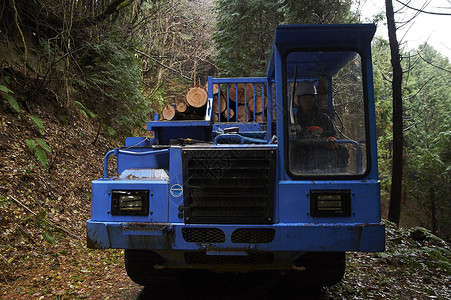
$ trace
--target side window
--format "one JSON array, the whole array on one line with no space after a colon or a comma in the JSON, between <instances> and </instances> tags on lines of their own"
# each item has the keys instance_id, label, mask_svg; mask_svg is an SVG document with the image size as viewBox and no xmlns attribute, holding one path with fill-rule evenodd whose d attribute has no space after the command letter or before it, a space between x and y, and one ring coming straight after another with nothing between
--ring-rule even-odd
<instances>
[{"instance_id":1,"label":"side window","mask_svg":"<svg viewBox=\"0 0 451 300\"><path fill-rule=\"evenodd\" d=\"M361 57L355 52L347 51L345 52L293 52L288 55L286 69L288 109L288 165L291 173L297 176L350 175L356 175L363 174L367 168L366 129Z\"/></svg>"}]
</instances>

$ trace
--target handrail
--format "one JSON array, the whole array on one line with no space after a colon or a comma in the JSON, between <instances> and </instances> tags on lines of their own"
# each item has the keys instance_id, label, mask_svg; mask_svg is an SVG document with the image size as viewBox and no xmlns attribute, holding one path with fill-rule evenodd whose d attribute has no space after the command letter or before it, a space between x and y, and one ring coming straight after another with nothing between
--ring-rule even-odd
<instances>
[{"instance_id":1,"label":"handrail","mask_svg":"<svg viewBox=\"0 0 451 300\"><path fill-rule=\"evenodd\" d=\"M121 150L116 148L116 149L110 151L105 155L104 160L104 174L103 178L105 179L108 178L108 159L111 154L113 154L117 157L118 154L138 155L149 155L165 153L169 152L169 149L157 150L141 152L137 152L131 151Z\"/></svg>"}]
</instances>

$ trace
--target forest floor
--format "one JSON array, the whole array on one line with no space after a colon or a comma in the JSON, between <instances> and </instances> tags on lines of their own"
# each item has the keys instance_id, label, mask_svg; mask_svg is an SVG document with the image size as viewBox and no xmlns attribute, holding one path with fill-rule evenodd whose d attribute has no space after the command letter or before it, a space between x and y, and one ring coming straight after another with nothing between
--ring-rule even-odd
<instances>
[{"instance_id":1,"label":"forest floor","mask_svg":"<svg viewBox=\"0 0 451 300\"><path fill-rule=\"evenodd\" d=\"M5 101L0 107L0 299L158 299L176 297L180 299L279 299L283 298L308 299L451 299L451 245L424 230L416 228L399 228L387 222L386 252L377 253L351 253L347 255L347 272L341 283L314 293L307 288L289 292L276 286L255 287L243 286L231 287L222 282L207 286L198 285L163 291L147 290L132 282L125 273L122 250L94 250L86 248L86 222L90 214L90 181L102 176L104 154L114 147L113 143L98 135L96 130L82 115L69 117L56 103L28 104L29 111L18 114L11 111ZM24 140L42 138L51 148L48 167L44 168L29 149ZM41 134L30 119L30 115L37 116L42 120L45 132Z\"/></svg>"}]
</instances>

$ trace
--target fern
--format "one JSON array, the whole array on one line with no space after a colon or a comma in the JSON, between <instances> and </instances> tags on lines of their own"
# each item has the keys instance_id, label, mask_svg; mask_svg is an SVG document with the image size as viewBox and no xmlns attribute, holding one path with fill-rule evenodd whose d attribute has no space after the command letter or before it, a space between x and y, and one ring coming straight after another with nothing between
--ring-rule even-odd
<instances>
[{"instance_id":1,"label":"fern","mask_svg":"<svg viewBox=\"0 0 451 300\"><path fill-rule=\"evenodd\" d=\"M20 108L17 102L10 94L14 94L14 92L6 87L6 86L0 84L0 91L3 98L8 101L8 102L13 110L18 113L20 112Z\"/></svg>"},{"instance_id":2,"label":"fern","mask_svg":"<svg viewBox=\"0 0 451 300\"><path fill-rule=\"evenodd\" d=\"M9 89L5 86L4 85L0 85L0 91L4 92L5 93L13 93L13 91Z\"/></svg>"},{"instance_id":3,"label":"fern","mask_svg":"<svg viewBox=\"0 0 451 300\"><path fill-rule=\"evenodd\" d=\"M35 150L34 154L38 161L45 167L49 166L48 165L48 159L45 150L40 147L36 147Z\"/></svg>"},{"instance_id":4,"label":"fern","mask_svg":"<svg viewBox=\"0 0 451 300\"><path fill-rule=\"evenodd\" d=\"M95 114L85 107L81 102L75 100L73 101L76 106L79 110L82 115L87 119L90 117L92 118L96 118L96 114Z\"/></svg>"},{"instance_id":5,"label":"fern","mask_svg":"<svg viewBox=\"0 0 451 300\"><path fill-rule=\"evenodd\" d=\"M51 152L51 149L47 143L42 139L41 138L37 138L36 140L39 145L40 146L45 150L48 152Z\"/></svg>"},{"instance_id":6,"label":"fern","mask_svg":"<svg viewBox=\"0 0 451 300\"><path fill-rule=\"evenodd\" d=\"M44 134L44 126L42 120L38 118L33 116L29 116L29 117L36 126L41 134Z\"/></svg>"},{"instance_id":7,"label":"fern","mask_svg":"<svg viewBox=\"0 0 451 300\"><path fill-rule=\"evenodd\" d=\"M36 144L34 140L32 140L26 139L25 141L28 147L31 151L34 151L36 147Z\"/></svg>"},{"instance_id":8,"label":"fern","mask_svg":"<svg viewBox=\"0 0 451 300\"><path fill-rule=\"evenodd\" d=\"M46 169L48 165L48 158L46 152L51 152L51 148L50 147L43 139L37 138L36 140L26 139L25 142L30 151L33 152L35 156L39 163L41 163Z\"/></svg>"},{"instance_id":9,"label":"fern","mask_svg":"<svg viewBox=\"0 0 451 300\"><path fill-rule=\"evenodd\" d=\"M42 235L45 240L51 244L57 244L56 240L47 232L43 232Z\"/></svg>"}]
</instances>

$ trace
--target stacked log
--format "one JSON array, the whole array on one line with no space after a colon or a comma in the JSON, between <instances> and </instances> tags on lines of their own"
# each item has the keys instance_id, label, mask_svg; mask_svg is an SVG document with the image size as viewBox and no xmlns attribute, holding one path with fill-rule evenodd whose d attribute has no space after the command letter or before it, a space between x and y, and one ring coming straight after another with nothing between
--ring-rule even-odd
<instances>
[{"instance_id":1,"label":"stacked log","mask_svg":"<svg viewBox=\"0 0 451 300\"><path fill-rule=\"evenodd\" d=\"M219 94L219 84L213 84L213 97L212 114L211 118L213 122L221 121L222 122L261 122L265 120L267 116L263 116L267 107L266 98L264 102L262 96L258 95L259 90L256 85L256 94L254 97L254 85L250 83L244 84L229 84L229 102L227 106L227 85L221 85L221 90ZM207 94L208 84L203 87L197 86L189 89L184 99L172 104L166 104L163 108L161 115L164 120L204 120L206 109L206 104L208 100L208 92Z\"/></svg>"},{"instance_id":2,"label":"stacked log","mask_svg":"<svg viewBox=\"0 0 451 300\"><path fill-rule=\"evenodd\" d=\"M214 95L218 94L219 88L218 84L213 84L213 93ZM204 87L205 90L208 94L208 82L207 82Z\"/></svg>"},{"instance_id":3,"label":"stacked log","mask_svg":"<svg viewBox=\"0 0 451 300\"><path fill-rule=\"evenodd\" d=\"M163 108L161 114L163 120L203 120L205 116L206 106L208 96L206 91L201 87L194 87L189 89L185 96L185 99L177 101L177 103L167 104Z\"/></svg>"},{"instance_id":4,"label":"stacked log","mask_svg":"<svg viewBox=\"0 0 451 300\"><path fill-rule=\"evenodd\" d=\"M213 106L212 104L213 113L218 114L223 112L227 109L227 105L226 96L225 98L222 94L219 98L219 102L218 99L218 95L215 95L213 98Z\"/></svg>"},{"instance_id":5,"label":"stacked log","mask_svg":"<svg viewBox=\"0 0 451 300\"><path fill-rule=\"evenodd\" d=\"M229 106L229 107L228 111L227 109L223 111L221 116L221 120L227 121L228 120L230 121L235 120L235 113L234 109ZM227 119L228 118L230 119Z\"/></svg>"},{"instance_id":6,"label":"stacked log","mask_svg":"<svg viewBox=\"0 0 451 300\"><path fill-rule=\"evenodd\" d=\"M253 84L249 83L245 84L243 83L239 83L241 84L230 84L229 87L229 98L233 101L238 101L239 104L245 104L245 98L250 96L248 95L253 95ZM237 95L238 94L238 100L236 100ZM237 92L238 89L238 93Z\"/></svg>"}]
</instances>

